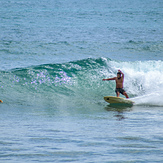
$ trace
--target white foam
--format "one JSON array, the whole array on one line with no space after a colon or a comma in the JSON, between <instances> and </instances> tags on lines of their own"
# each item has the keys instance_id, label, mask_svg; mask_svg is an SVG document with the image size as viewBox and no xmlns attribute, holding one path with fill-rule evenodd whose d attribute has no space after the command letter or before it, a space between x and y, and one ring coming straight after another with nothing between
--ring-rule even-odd
<instances>
[{"instance_id":1,"label":"white foam","mask_svg":"<svg viewBox=\"0 0 163 163\"><path fill-rule=\"evenodd\" d=\"M163 73L162 75L163 69L163 61L146 61L126 62L119 62L111 61L112 68L114 69L115 73L116 73L118 69L122 69L121 70L125 75L125 77L124 86L128 94L134 96L133 101L138 105L144 104L146 105L150 105L163 106Z\"/></svg>"}]
</instances>

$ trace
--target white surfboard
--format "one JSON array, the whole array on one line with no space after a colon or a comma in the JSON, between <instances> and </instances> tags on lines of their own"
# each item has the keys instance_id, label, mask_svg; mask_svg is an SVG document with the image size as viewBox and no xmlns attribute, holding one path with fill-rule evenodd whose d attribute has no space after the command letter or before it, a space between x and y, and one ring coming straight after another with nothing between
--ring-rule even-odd
<instances>
[{"instance_id":1,"label":"white surfboard","mask_svg":"<svg viewBox=\"0 0 163 163\"><path fill-rule=\"evenodd\" d=\"M123 98L119 97L109 96L105 96L104 99L105 101L111 104L122 104L133 105L134 103L134 102L128 99Z\"/></svg>"}]
</instances>

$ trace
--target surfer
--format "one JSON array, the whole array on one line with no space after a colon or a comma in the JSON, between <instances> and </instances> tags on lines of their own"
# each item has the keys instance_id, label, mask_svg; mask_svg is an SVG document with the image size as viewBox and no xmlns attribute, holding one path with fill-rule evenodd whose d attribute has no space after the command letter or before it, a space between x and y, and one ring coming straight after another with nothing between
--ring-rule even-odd
<instances>
[{"instance_id":1,"label":"surfer","mask_svg":"<svg viewBox=\"0 0 163 163\"><path fill-rule=\"evenodd\" d=\"M107 81L111 80L115 80L116 82L116 87L115 91L118 98L120 95L120 93L126 97L126 98L130 98L129 97L124 89L123 89L124 75L121 70L118 70L117 75L117 77L110 78L106 79L103 79L103 81L109 80Z\"/></svg>"}]
</instances>

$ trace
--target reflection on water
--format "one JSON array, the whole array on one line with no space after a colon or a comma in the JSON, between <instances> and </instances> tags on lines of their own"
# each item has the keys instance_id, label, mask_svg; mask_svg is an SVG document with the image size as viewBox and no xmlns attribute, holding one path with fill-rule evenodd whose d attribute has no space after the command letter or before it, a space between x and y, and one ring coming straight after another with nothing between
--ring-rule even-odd
<instances>
[{"instance_id":1,"label":"reflection on water","mask_svg":"<svg viewBox=\"0 0 163 163\"><path fill-rule=\"evenodd\" d=\"M111 105L107 105L104 109L108 111L115 112L117 113L113 116L118 118L116 119L120 121L122 121L120 120L126 119L126 118L123 113L126 112L128 112L132 110L131 108L133 107L130 105L126 106L128 105L123 106L125 105L109 104Z\"/></svg>"}]
</instances>

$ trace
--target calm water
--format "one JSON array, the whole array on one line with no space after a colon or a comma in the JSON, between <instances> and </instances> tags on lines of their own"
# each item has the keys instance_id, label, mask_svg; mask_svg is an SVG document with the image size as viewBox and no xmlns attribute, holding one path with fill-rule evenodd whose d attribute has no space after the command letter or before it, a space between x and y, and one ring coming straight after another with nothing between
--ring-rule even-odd
<instances>
[{"instance_id":1,"label":"calm water","mask_svg":"<svg viewBox=\"0 0 163 163\"><path fill-rule=\"evenodd\" d=\"M80 2L75 0L7 0L0 0L0 99L4 101L0 106L0 162L6 163L39 162L141 162L163 162L163 78L162 74L163 66L163 0L138 0L134 2L129 0L119 1L121 0L81 0ZM103 97L108 95L115 96L115 81L102 82L102 79L115 76L118 69L121 69L125 75L125 80L124 87L130 97L135 103L133 107L115 107L111 106L103 100Z\"/></svg>"}]
</instances>

